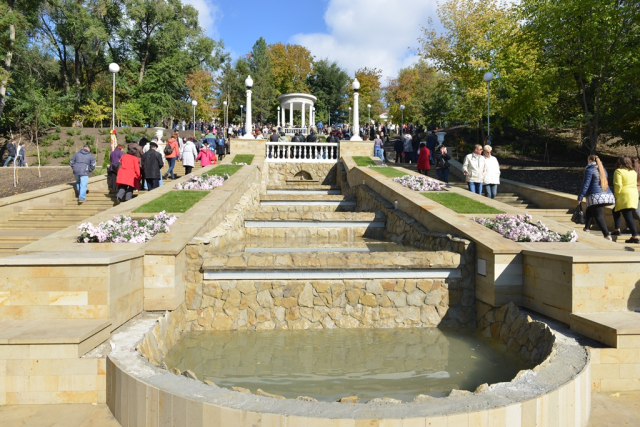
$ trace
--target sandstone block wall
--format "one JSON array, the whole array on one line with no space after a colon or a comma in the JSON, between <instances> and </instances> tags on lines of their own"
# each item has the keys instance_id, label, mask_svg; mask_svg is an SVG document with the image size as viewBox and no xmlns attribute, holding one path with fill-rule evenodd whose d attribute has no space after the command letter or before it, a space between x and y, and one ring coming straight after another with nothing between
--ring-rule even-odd
<instances>
[{"instance_id":1,"label":"sandstone block wall","mask_svg":"<svg viewBox=\"0 0 640 427\"><path fill-rule=\"evenodd\" d=\"M305 181L309 179L316 185L334 185L336 181L336 177L337 163L268 163L268 172L269 180L268 185L275 187L284 187ZM289 183L286 181L298 181Z\"/></svg>"}]
</instances>

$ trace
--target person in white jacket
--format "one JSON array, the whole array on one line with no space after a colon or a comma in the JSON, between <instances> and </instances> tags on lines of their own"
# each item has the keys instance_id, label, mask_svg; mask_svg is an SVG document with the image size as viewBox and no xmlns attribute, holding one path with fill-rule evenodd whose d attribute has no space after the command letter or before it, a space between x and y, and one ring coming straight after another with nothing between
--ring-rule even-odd
<instances>
[{"instance_id":1,"label":"person in white jacket","mask_svg":"<svg viewBox=\"0 0 640 427\"><path fill-rule=\"evenodd\" d=\"M483 148L481 144L476 144L473 153L469 154L465 157L462 169L464 175L470 191L481 195L484 180L485 170L485 158L482 154Z\"/></svg>"},{"instance_id":2,"label":"person in white jacket","mask_svg":"<svg viewBox=\"0 0 640 427\"><path fill-rule=\"evenodd\" d=\"M197 150L193 141L192 140L191 136L184 145L182 155L182 162L185 169L185 174L190 175L195 164L195 160L198 154Z\"/></svg>"},{"instance_id":3,"label":"person in white jacket","mask_svg":"<svg viewBox=\"0 0 640 427\"><path fill-rule=\"evenodd\" d=\"M497 158L492 156L492 147L486 144L483 148L483 153L485 157L485 165L484 186L487 197L494 199L497 194L497 188L500 183L500 167Z\"/></svg>"}]
</instances>

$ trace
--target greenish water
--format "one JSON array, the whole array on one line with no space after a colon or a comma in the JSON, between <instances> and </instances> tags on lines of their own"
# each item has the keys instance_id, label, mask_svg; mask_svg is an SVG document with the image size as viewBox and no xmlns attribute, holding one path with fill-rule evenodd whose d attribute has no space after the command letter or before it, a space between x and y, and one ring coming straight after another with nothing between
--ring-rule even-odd
<instances>
[{"instance_id":1,"label":"greenish water","mask_svg":"<svg viewBox=\"0 0 640 427\"><path fill-rule=\"evenodd\" d=\"M222 387L237 386L247 388L255 393L257 389L291 398L310 396L322 401L335 401L341 397L355 395L362 401L380 397L390 397L407 402L419 394L446 395L452 388L473 391L481 384L511 381L519 370L529 368L524 363L507 352L504 347L481 337L473 330L427 328L415 329L341 329L333 330L198 332L189 333L170 351L165 360L167 367L193 371L202 380L210 380Z\"/></svg>"}]
</instances>

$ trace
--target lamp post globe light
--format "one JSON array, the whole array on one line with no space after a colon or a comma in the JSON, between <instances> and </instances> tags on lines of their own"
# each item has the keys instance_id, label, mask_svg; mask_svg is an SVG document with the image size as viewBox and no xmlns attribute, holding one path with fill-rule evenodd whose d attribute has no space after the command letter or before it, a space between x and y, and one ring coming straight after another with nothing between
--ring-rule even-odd
<instances>
[{"instance_id":1,"label":"lamp post globe light","mask_svg":"<svg viewBox=\"0 0 640 427\"><path fill-rule=\"evenodd\" d=\"M246 93L246 115L245 134L241 137L244 139L253 139L252 130L252 123L251 98L253 83L254 83L250 75L245 79Z\"/></svg>"},{"instance_id":2,"label":"lamp post globe light","mask_svg":"<svg viewBox=\"0 0 640 427\"><path fill-rule=\"evenodd\" d=\"M403 104L401 106L400 104L401 116L401 138L403 135L403 114L405 107Z\"/></svg>"},{"instance_id":3,"label":"lamp post globe light","mask_svg":"<svg viewBox=\"0 0 640 427\"><path fill-rule=\"evenodd\" d=\"M224 114L224 126L226 129L227 125L227 101L225 101L223 102Z\"/></svg>"},{"instance_id":4,"label":"lamp post globe light","mask_svg":"<svg viewBox=\"0 0 640 427\"><path fill-rule=\"evenodd\" d=\"M193 112L193 124L194 138L195 140L196 132L196 107L198 104L199 103L195 100L192 100Z\"/></svg>"},{"instance_id":5,"label":"lamp post globe light","mask_svg":"<svg viewBox=\"0 0 640 427\"><path fill-rule=\"evenodd\" d=\"M352 84L352 87L354 91L354 96L353 119L353 128L352 137L349 139L352 141L361 141L362 139L359 133L359 96L360 82L355 78Z\"/></svg>"},{"instance_id":6,"label":"lamp post globe light","mask_svg":"<svg viewBox=\"0 0 640 427\"><path fill-rule=\"evenodd\" d=\"M490 111L490 83L494 78L494 77L493 73L489 72L488 72L484 74L483 78L484 80L487 84L488 95L487 99L488 105L488 115L487 119L488 121L487 140L487 144L490 144Z\"/></svg>"},{"instance_id":7,"label":"lamp post globe light","mask_svg":"<svg viewBox=\"0 0 640 427\"><path fill-rule=\"evenodd\" d=\"M113 88L112 97L112 130L114 130L116 126L115 125L115 77L116 73L118 73L120 69L119 65L116 63L111 63L108 68L109 70L113 75L113 85L112 90Z\"/></svg>"}]
</instances>

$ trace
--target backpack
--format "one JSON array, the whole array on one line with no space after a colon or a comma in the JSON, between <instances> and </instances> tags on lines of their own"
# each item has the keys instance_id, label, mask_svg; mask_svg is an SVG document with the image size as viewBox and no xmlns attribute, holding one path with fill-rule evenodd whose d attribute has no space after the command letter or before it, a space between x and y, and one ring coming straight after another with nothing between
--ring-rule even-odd
<instances>
[{"instance_id":1,"label":"backpack","mask_svg":"<svg viewBox=\"0 0 640 427\"><path fill-rule=\"evenodd\" d=\"M218 138L217 143L218 146L223 146L225 145L225 141L224 138Z\"/></svg>"},{"instance_id":2,"label":"backpack","mask_svg":"<svg viewBox=\"0 0 640 427\"><path fill-rule=\"evenodd\" d=\"M165 146L164 151L165 156L167 156L173 154L173 149L169 143L168 142Z\"/></svg>"}]
</instances>

